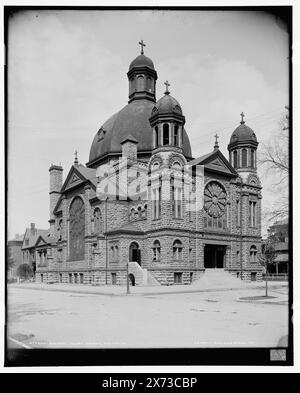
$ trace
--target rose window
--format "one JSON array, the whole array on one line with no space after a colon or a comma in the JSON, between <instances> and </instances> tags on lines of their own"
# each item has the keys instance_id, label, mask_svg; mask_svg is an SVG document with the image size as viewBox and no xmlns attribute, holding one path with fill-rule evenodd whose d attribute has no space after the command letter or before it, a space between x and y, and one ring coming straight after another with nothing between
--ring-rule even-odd
<instances>
[{"instance_id":1,"label":"rose window","mask_svg":"<svg viewBox=\"0 0 300 393\"><path fill-rule=\"evenodd\" d=\"M209 215L214 218L216 218L220 217L224 214L226 205L226 193L224 189L219 183L215 182L210 182L206 187L204 191L204 208L208 214Z\"/></svg>"}]
</instances>

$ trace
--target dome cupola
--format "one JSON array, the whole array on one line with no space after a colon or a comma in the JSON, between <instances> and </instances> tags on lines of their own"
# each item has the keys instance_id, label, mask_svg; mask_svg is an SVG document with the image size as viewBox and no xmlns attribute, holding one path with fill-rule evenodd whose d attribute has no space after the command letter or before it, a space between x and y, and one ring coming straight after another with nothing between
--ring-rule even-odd
<instances>
[{"instance_id":1,"label":"dome cupola","mask_svg":"<svg viewBox=\"0 0 300 393\"><path fill-rule=\"evenodd\" d=\"M228 147L230 162L234 168L240 171L256 171L257 164L256 153L258 142L256 136L254 132L250 127L245 124L244 118L245 116L242 111L240 125L233 131Z\"/></svg>"},{"instance_id":2,"label":"dome cupola","mask_svg":"<svg viewBox=\"0 0 300 393\"><path fill-rule=\"evenodd\" d=\"M170 95L169 89L170 83L165 81L166 89L163 97L159 99L152 109L151 116L149 120L153 131L153 149L160 147L170 146L182 149L183 147L183 137L185 118L183 115L181 106L175 98Z\"/></svg>"},{"instance_id":3,"label":"dome cupola","mask_svg":"<svg viewBox=\"0 0 300 393\"><path fill-rule=\"evenodd\" d=\"M154 102L156 101L156 86L157 74L153 63L151 59L144 55L144 48L146 45L142 39L139 43L141 46L141 54L132 61L129 67L129 70L127 74L129 82L129 103L135 100L147 99L148 100Z\"/></svg>"}]
</instances>

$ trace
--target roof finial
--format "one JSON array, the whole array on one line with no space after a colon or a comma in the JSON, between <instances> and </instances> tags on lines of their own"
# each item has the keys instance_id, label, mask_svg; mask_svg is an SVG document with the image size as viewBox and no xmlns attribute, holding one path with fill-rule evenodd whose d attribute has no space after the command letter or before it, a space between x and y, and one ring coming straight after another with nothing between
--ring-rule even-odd
<instances>
[{"instance_id":1,"label":"roof finial","mask_svg":"<svg viewBox=\"0 0 300 393\"><path fill-rule=\"evenodd\" d=\"M164 83L166 87L166 90L164 94L168 94L166 95L170 94L169 89L168 91L169 86L171 86L168 81L168 80L165 82Z\"/></svg>"},{"instance_id":2,"label":"roof finial","mask_svg":"<svg viewBox=\"0 0 300 393\"><path fill-rule=\"evenodd\" d=\"M241 122L239 123L244 124L245 123L244 118L245 116L243 112L240 114L241 118Z\"/></svg>"},{"instance_id":3,"label":"roof finial","mask_svg":"<svg viewBox=\"0 0 300 393\"><path fill-rule=\"evenodd\" d=\"M219 149L219 146L218 141L219 137L217 133L216 133L214 137L215 137L215 142L214 149Z\"/></svg>"},{"instance_id":4,"label":"roof finial","mask_svg":"<svg viewBox=\"0 0 300 393\"><path fill-rule=\"evenodd\" d=\"M74 165L78 165L78 155L77 157L78 153L76 149L75 151L75 154Z\"/></svg>"},{"instance_id":5,"label":"roof finial","mask_svg":"<svg viewBox=\"0 0 300 393\"><path fill-rule=\"evenodd\" d=\"M146 44L145 45L142 39L139 43L140 46L141 44L141 53L143 56L144 52L144 46L145 48Z\"/></svg>"}]
</instances>

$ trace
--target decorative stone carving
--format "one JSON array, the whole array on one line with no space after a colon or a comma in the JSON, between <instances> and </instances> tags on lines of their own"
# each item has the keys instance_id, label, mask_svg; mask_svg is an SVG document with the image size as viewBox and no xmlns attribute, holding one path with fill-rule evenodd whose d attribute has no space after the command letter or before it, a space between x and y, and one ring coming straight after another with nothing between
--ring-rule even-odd
<instances>
[{"instance_id":1,"label":"decorative stone carving","mask_svg":"<svg viewBox=\"0 0 300 393\"><path fill-rule=\"evenodd\" d=\"M204 208L208 214L212 217L216 218L218 217L222 217L225 211L227 201L226 192L223 186L216 182L212 181L213 182L208 183L204 191Z\"/></svg>"}]
</instances>

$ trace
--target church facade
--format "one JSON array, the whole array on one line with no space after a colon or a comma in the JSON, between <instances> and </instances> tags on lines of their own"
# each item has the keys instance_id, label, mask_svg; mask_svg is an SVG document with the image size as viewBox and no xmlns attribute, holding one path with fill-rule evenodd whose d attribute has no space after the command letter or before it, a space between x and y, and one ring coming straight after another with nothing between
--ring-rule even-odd
<instances>
[{"instance_id":1,"label":"church facade","mask_svg":"<svg viewBox=\"0 0 300 393\"><path fill-rule=\"evenodd\" d=\"M198 158L193 158L188 134L184 127L185 119L180 103L170 94L168 81L164 96L156 101L157 72L151 59L144 55L142 46L141 54L131 62L127 75L129 83L129 100L126 106L107 120L97 132L92 143L88 162L85 166L78 162L77 156L63 183L63 167L55 165L50 166L50 229L47 237L40 237L36 257L36 281L103 285L107 284L125 285L128 275L133 285L159 285L190 284L201 279L207 269L223 269L233 276L245 280L260 280L263 274L257 258L261 241L261 184L257 174L257 161L256 154L258 143L255 133L245 123L243 114L239 125L233 132L228 145L228 160L220 151L217 140L212 151Z\"/></svg>"}]
</instances>

